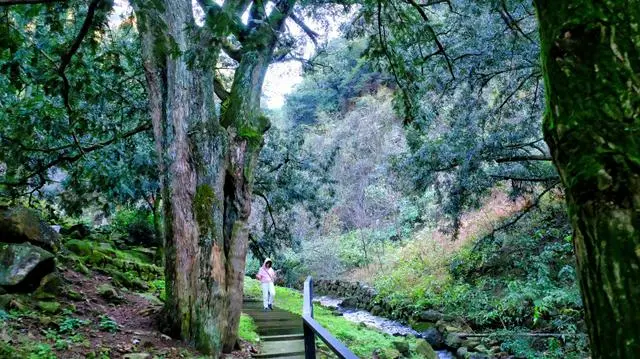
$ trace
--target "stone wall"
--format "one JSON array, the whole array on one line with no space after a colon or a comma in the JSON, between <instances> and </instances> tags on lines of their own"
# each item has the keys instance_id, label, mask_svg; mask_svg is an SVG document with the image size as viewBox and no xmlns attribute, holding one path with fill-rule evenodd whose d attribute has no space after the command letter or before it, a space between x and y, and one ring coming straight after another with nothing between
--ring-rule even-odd
<instances>
[{"instance_id":1,"label":"stone wall","mask_svg":"<svg viewBox=\"0 0 640 359\"><path fill-rule=\"evenodd\" d=\"M344 299L341 306L347 308L354 308L368 311L375 315L401 321L410 322L414 314L408 305L397 304L393 304L383 298L378 297L376 290L372 287L360 282L351 282L336 280L325 280L321 279L314 282L314 295L325 295Z\"/></svg>"}]
</instances>

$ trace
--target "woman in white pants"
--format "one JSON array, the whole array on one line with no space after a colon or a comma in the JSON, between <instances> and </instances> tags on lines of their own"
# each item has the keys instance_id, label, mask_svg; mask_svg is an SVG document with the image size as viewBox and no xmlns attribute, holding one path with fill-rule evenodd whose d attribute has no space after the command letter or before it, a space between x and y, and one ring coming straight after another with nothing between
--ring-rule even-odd
<instances>
[{"instance_id":1,"label":"woman in white pants","mask_svg":"<svg viewBox=\"0 0 640 359\"><path fill-rule=\"evenodd\" d=\"M261 282L263 297L263 307L265 311L269 310L273 310L273 305L275 294L275 287L274 283L276 278L276 273L272 267L272 261L270 258L266 258L256 277Z\"/></svg>"}]
</instances>

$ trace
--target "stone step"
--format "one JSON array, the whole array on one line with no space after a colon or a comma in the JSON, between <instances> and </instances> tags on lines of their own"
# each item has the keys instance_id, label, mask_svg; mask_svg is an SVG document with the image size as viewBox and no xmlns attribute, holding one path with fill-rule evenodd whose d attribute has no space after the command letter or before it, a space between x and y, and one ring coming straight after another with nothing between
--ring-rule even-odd
<instances>
[{"instance_id":1,"label":"stone step","mask_svg":"<svg viewBox=\"0 0 640 359\"><path fill-rule=\"evenodd\" d=\"M257 322L256 325L260 328L268 328L289 327L295 327L297 326L302 327L302 320L300 319L294 319L296 320L278 321L271 321Z\"/></svg>"},{"instance_id":2,"label":"stone step","mask_svg":"<svg viewBox=\"0 0 640 359\"><path fill-rule=\"evenodd\" d=\"M274 328L262 329L258 328L258 331L257 331L260 336L266 335L270 336L275 335L285 335L302 334L303 332L302 326L297 326L299 327L278 327Z\"/></svg>"},{"instance_id":3,"label":"stone step","mask_svg":"<svg viewBox=\"0 0 640 359\"><path fill-rule=\"evenodd\" d=\"M304 339L304 335L300 334L295 334L293 335L282 335L262 336L261 339L263 341L274 341L293 340L302 340Z\"/></svg>"},{"instance_id":4,"label":"stone step","mask_svg":"<svg viewBox=\"0 0 640 359\"><path fill-rule=\"evenodd\" d=\"M304 340L284 340L282 341L269 341L261 343L261 350L263 354L268 354L287 353L298 352L302 351L304 353Z\"/></svg>"},{"instance_id":5,"label":"stone step","mask_svg":"<svg viewBox=\"0 0 640 359\"><path fill-rule=\"evenodd\" d=\"M253 358L261 358L304 359L304 341L302 319L299 315L277 308L271 311L263 311L261 300L245 300L243 304L243 312L251 317L254 321L261 339L261 353L253 355Z\"/></svg>"},{"instance_id":6,"label":"stone step","mask_svg":"<svg viewBox=\"0 0 640 359\"><path fill-rule=\"evenodd\" d=\"M304 353L305 355L304 351L300 353L293 353L271 354L255 354L251 357L256 358L270 358L291 359L303 359L305 358Z\"/></svg>"},{"instance_id":7,"label":"stone step","mask_svg":"<svg viewBox=\"0 0 640 359\"><path fill-rule=\"evenodd\" d=\"M261 318L253 318L255 323L281 322L294 321L301 321L300 317L288 316L287 317L283 317Z\"/></svg>"}]
</instances>

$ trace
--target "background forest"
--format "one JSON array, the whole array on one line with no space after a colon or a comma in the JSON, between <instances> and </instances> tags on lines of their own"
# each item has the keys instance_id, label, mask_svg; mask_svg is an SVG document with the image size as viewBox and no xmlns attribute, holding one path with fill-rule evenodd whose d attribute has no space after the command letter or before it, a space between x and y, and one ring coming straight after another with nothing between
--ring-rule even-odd
<instances>
[{"instance_id":1,"label":"background forest","mask_svg":"<svg viewBox=\"0 0 640 359\"><path fill-rule=\"evenodd\" d=\"M306 277L367 285L375 290L374 302L333 291L376 315L407 322L437 349L446 349L466 358L470 355L563 358L589 356L583 307L577 282L571 230L565 210L563 189L542 136L541 122L544 100L537 22L531 2L451 0L416 8L413 1L363 1L351 6L315 4L298 15L341 24L339 36L330 37L310 29L279 41L286 50L278 62L302 61L302 80L286 95L283 107L264 110L271 123L255 168L248 239L247 276L254 277L264 259L270 256L282 273L280 285L299 289ZM117 22L109 21L111 3L99 1L76 7L62 3L5 8L0 15L0 208L6 219L18 205L35 209L47 224L58 227L65 250L57 260L62 271L87 274L94 270L115 280L114 286L83 294L78 282L65 296L103 297L118 303L128 291L145 293L152 313L166 299L162 270L163 222L162 199L136 19L128 12ZM73 352L74 345L91 339L69 335L90 324L74 318L70 309L46 308L53 298L43 293L35 310L22 299L0 293L2 335L11 337L12 320L44 325L38 311L57 325L38 337L43 343L35 357ZM76 36L85 24L70 19L84 17L88 11L96 11L92 29L80 44ZM103 332L118 332L118 319L106 312L96 324ZM228 86L232 80L224 68L238 66L230 56L219 64L220 80ZM472 342L446 334L456 332L475 332L487 336ZM0 353L20 357L27 352L15 352L6 341ZM313 56L303 59L303 49L315 43ZM91 356L109 355L94 349Z\"/></svg>"}]
</instances>

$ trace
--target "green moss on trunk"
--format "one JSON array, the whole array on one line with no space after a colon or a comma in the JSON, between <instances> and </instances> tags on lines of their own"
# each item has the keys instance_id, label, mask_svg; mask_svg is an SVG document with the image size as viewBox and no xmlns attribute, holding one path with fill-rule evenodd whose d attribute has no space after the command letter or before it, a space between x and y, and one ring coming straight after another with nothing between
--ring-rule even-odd
<instances>
[{"instance_id":1,"label":"green moss on trunk","mask_svg":"<svg viewBox=\"0 0 640 359\"><path fill-rule=\"evenodd\" d=\"M546 84L547 110L544 125L544 133L556 166L567 190L568 209L575 233L574 237L582 294L585 306L593 358L634 358L640 351L640 328L636 325L640 320L640 258L640 175L640 2L569 0L535 0L540 22L542 60Z\"/></svg>"},{"instance_id":2,"label":"green moss on trunk","mask_svg":"<svg viewBox=\"0 0 640 359\"><path fill-rule=\"evenodd\" d=\"M197 187L193 202L194 211L196 218L196 220L199 226L201 236L206 235L209 233L215 233L212 213L214 204L216 199L214 190L208 184L202 184Z\"/></svg>"}]
</instances>

